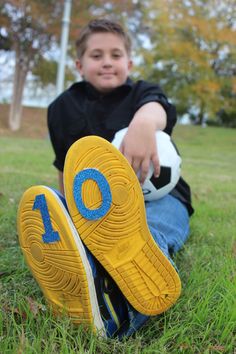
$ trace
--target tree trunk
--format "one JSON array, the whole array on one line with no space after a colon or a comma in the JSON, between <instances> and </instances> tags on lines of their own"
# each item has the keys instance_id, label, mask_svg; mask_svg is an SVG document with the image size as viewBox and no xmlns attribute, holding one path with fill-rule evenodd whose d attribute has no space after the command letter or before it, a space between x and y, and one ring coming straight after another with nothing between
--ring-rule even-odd
<instances>
[{"instance_id":1,"label":"tree trunk","mask_svg":"<svg viewBox=\"0 0 236 354\"><path fill-rule=\"evenodd\" d=\"M199 117L198 124L201 125L202 125L204 120L204 114L202 110L199 114L198 119Z\"/></svg>"},{"instance_id":2,"label":"tree trunk","mask_svg":"<svg viewBox=\"0 0 236 354\"><path fill-rule=\"evenodd\" d=\"M16 53L15 70L14 75L13 96L10 108L9 119L9 120L8 124L11 131L15 131L19 130L21 125L22 111L22 102L23 92L27 74L29 69L29 67L28 62L21 58L21 57L16 50Z\"/></svg>"},{"instance_id":3,"label":"tree trunk","mask_svg":"<svg viewBox=\"0 0 236 354\"><path fill-rule=\"evenodd\" d=\"M197 122L195 123L198 125L202 125L200 126L204 125L205 114L204 105L201 101L200 109L200 113L199 111Z\"/></svg>"}]
</instances>

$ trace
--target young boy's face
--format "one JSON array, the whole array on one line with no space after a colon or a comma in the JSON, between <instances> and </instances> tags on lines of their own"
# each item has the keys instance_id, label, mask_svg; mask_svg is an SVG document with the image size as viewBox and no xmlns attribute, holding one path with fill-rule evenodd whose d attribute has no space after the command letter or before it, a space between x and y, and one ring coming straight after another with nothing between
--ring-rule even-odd
<instances>
[{"instance_id":1,"label":"young boy's face","mask_svg":"<svg viewBox=\"0 0 236 354\"><path fill-rule=\"evenodd\" d=\"M99 91L103 93L107 93L119 86L125 83L133 63L130 59L125 47L124 42L120 36L112 33L103 33L101 32L92 34L88 39L85 52L81 59L76 62L77 67L82 77L91 84Z\"/></svg>"}]
</instances>

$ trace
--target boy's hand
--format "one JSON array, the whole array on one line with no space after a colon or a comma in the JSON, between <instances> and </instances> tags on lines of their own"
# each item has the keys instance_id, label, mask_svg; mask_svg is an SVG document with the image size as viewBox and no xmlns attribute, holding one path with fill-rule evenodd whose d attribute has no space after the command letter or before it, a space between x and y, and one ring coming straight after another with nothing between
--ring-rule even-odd
<instances>
[{"instance_id":1,"label":"boy's hand","mask_svg":"<svg viewBox=\"0 0 236 354\"><path fill-rule=\"evenodd\" d=\"M161 105L155 102L150 102L141 107L136 113L121 144L120 150L130 163L136 174L140 172L139 178L141 184L143 184L149 171L150 162L153 164L154 174L157 178L160 173L160 166L157 148L155 131L164 129L166 124L166 114Z\"/></svg>"}]
</instances>

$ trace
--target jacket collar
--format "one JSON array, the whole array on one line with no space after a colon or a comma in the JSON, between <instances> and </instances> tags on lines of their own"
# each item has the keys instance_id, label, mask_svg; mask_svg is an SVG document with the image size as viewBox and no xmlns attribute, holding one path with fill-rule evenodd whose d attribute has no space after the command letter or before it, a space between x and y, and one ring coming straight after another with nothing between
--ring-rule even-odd
<instances>
[{"instance_id":1,"label":"jacket collar","mask_svg":"<svg viewBox=\"0 0 236 354\"><path fill-rule=\"evenodd\" d=\"M129 78L127 78L126 82L122 85L116 88L110 92L106 94L103 94L100 92L93 86L88 82L84 81L81 81L74 84L68 89L70 90L74 90L78 91L82 90L82 91L86 92L87 95L89 99L97 99L107 97L115 97L115 96L120 94L121 93L128 92L132 89L133 85L133 81Z\"/></svg>"}]
</instances>

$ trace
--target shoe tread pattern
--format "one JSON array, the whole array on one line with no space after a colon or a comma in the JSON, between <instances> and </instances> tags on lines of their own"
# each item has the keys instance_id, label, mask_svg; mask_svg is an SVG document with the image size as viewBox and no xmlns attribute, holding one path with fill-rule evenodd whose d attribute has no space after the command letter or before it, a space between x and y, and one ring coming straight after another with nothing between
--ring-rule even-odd
<instances>
[{"instance_id":1,"label":"shoe tread pattern","mask_svg":"<svg viewBox=\"0 0 236 354\"><path fill-rule=\"evenodd\" d=\"M179 298L181 287L179 277L173 266L156 245L149 231L146 221L145 207L141 188L138 180L132 168L122 154L108 142L101 138L93 136L80 139L70 149L67 155L64 172L64 180L66 196L69 210L74 223L81 238L89 249L103 266L110 274L133 307L140 312L147 315L155 315L168 309ZM105 176L110 186L112 195L112 204L110 209L103 218L93 221L85 219L77 209L73 195L73 180L77 173L86 168L96 168ZM86 180L82 187L82 199L87 208L92 209L98 208L101 204L101 194L95 180Z\"/></svg>"},{"instance_id":2,"label":"shoe tread pattern","mask_svg":"<svg viewBox=\"0 0 236 354\"><path fill-rule=\"evenodd\" d=\"M32 187L26 191L21 200L18 212L18 226L19 242L26 260L33 275L51 306L52 305L54 312L69 314L74 323L79 323L92 324L93 322L87 279L83 263L79 254L68 224L66 221L61 209L55 201L55 197L51 191L43 186ZM53 230L58 231L60 237L60 241L52 243L44 243L42 240L42 235L45 231L39 210L32 210L35 196L41 193L45 194L47 200L49 212Z\"/></svg>"}]
</instances>

